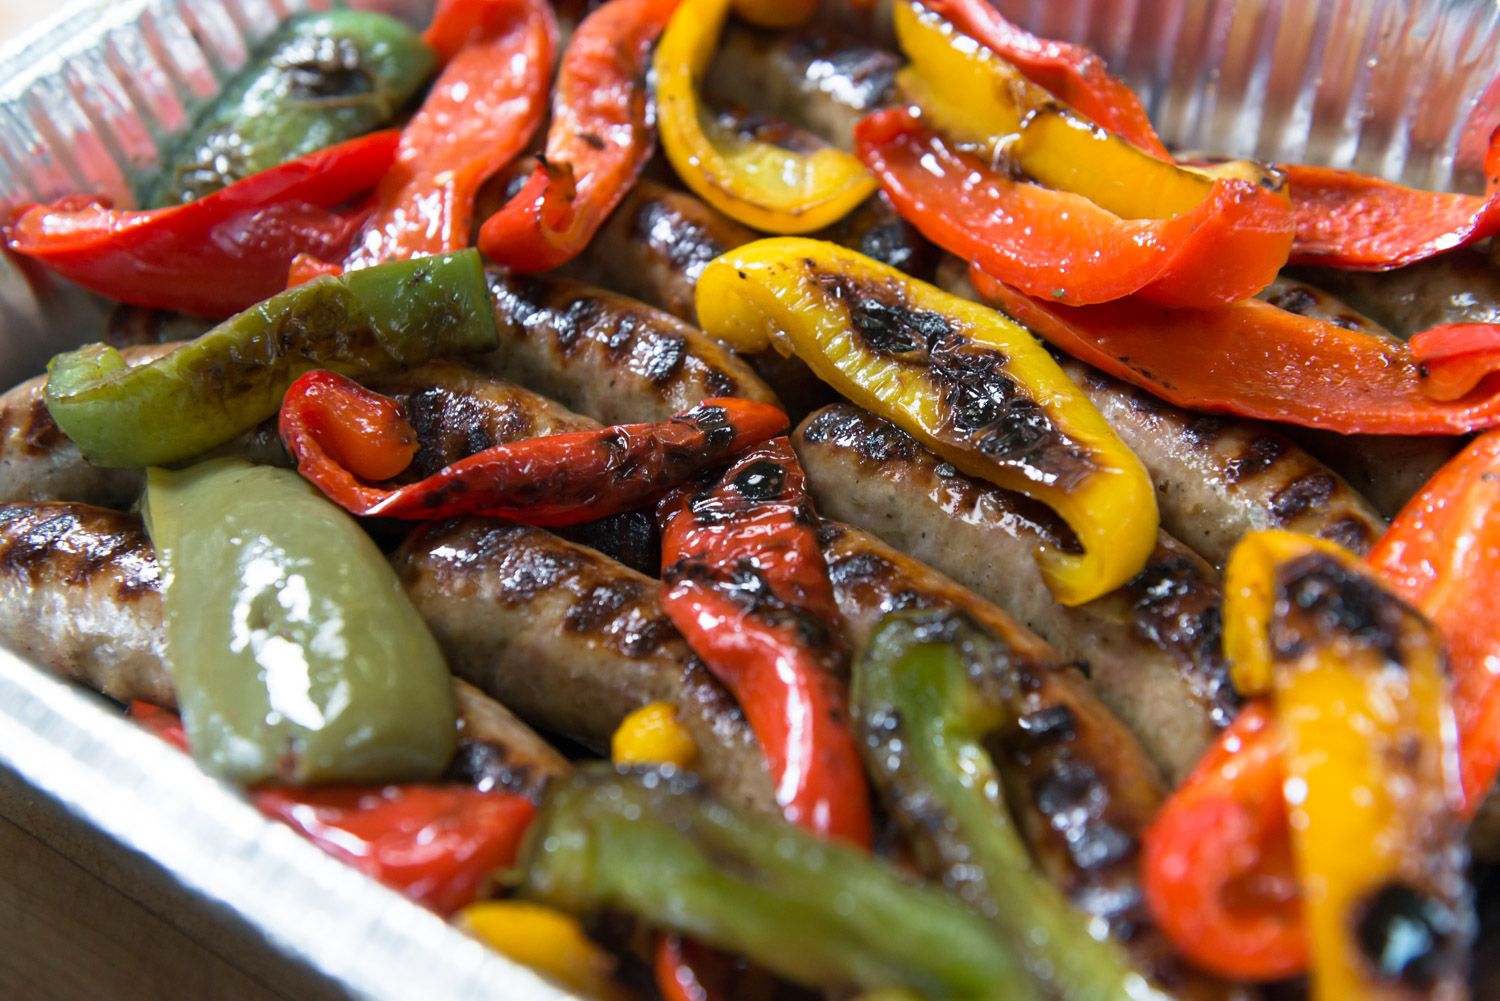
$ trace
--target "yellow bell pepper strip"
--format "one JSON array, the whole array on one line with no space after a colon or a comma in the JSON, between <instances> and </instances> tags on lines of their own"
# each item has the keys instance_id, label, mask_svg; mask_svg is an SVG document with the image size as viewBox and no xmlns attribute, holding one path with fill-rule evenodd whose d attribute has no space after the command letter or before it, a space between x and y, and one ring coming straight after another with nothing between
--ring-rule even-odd
<instances>
[{"instance_id":1,"label":"yellow bell pepper strip","mask_svg":"<svg viewBox=\"0 0 1500 1001\"><path fill-rule=\"evenodd\" d=\"M754 228L773 233L805 233L834 223L875 192L876 182L851 155L828 146L811 151L787 149L742 132L717 119L701 102L697 87L707 69L729 10L731 0L682 0L661 39L654 60L659 131L663 149L676 172L692 191L728 216Z\"/></svg>"},{"instance_id":2,"label":"yellow bell pepper strip","mask_svg":"<svg viewBox=\"0 0 1500 1001\"><path fill-rule=\"evenodd\" d=\"M923 0L925 7L1020 71L1027 79L1050 92L1096 124L1164 161L1169 156L1136 95L1121 81L1111 75L1100 57L1082 46L1038 37L1008 21L989 0Z\"/></svg>"},{"instance_id":3,"label":"yellow bell pepper strip","mask_svg":"<svg viewBox=\"0 0 1500 1001\"><path fill-rule=\"evenodd\" d=\"M806 23L817 12L818 0L734 0L733 9L735 15L740 19L762 28L779 29L793 28Z\"/></svg>"},{"instance_id":4,"label":"yellow bell pepper strip","mask_svg":"<svg viewBox=\"0 0 1500 1001\"><path fill-rule=\"evenodd\" d=\"M1367 560L1391 589L1429 616L1445 639L1454 686L1453 699L1457 721L1465 816L1473 816L1500 770L1500 564L1500 434L1492 431L1476 439L1444 466L1398 515Z\"/></svg>"},{"instance_id":5,"label":"yellow bell pepper strip","mask_svg":"<svg viewBox=\"0 0 1500 1001\"><path fill-rule=\"evenodd\" d=\"M613 734L611 742L611 758L617 765L668 764L681 769L691 765L699 751L690 733L679 721L676 708L672 703L654 702L641 707L628 714Z\"/></svg>"},{"instance_id":6,"label":"yellow bell pepper strip","mask_svg":"<svg viewBox=\"0 0 1500 1001\"><path fill-rule=\"evenodd\" d=\"M1126 219L1080 195L1014 179L985 158L961 151L904 109L892 108L865 117L856 128L856 153L877 177L899 212L933 242L1030 294L1071 305L1105 302L1134 294L1165 305L1203 307L1238 301L1265 289L1285 262L1291 243L1291 216L1286 200L1258 185L1238 179L1220 179L1211 184L1208 195L1192 209L1163 219Z\"/></svg>"},{"instance_id":7,"label":"yellow bell pepper strip","mask_svg":"<svg viewBox=\"0 0 1500 1001\"><path fill-rule=\"evenodd\" d=\"M1492 136L1483 162L1488 184L1483 196L1416 190L1355 172L1305 165L1282 165L1287 175L1296 216L1296 239L1291 256L1293 263L1363 270L1385 270L1410 264L1500 233L1500 129Z\"/></svg>"},{"instance_id":8,"label":"yellow bell pepper strip","mask_svg":"<svg viewBox=\"0 0 1500 1001\"><path fill-rule=\"evenodd\" d=\"M968 474L1029 495L1056 510L1075 533L1083 551L1080 555L1048 547L1037 554L1044 575L1057 600L1078 605L1115 589L1141 570L1156 541L1158 517L1152 484L1140 461L1118 438L1030 332L1004 314L948 294L846 248L810 239L785 238L758 241L724 255L708 265L697 283L696 306L702 329L734 346L754 350L773 337L778 352L800 356L819 377L853 401L892 421Z\"/></svg>"},{"instance_id":9,"label":"yellow bell pepper strip","mask_svg":"<svg viewBox=\"0 0 1500 1001\"><path fill-rule=\"evenodd\" d=\"M543 905L517 900L497 900L470 904L455 917L459 926L506 957L540 972L569 990L598 1001L627 998L611 979L617 962L609 952L592 941L575 918Z\"/></svg>"},{"instance_id":10,"label":"yellow bell pepper strip","mask_svg":"<svg viewBox=\"0 0 1500 1001\"><path fill-rule=\"evenodd\" d=\"M1002 309L1065 353L1184 408L1281 422L1351 434L1451 435L1500 425L1500 384L1484 379L1462 398L1450 400L1435 399L1411 346L1398 340L1299 315L1255 299L1209 309L1170 309L1131 299L1079 308L1062 306L1022 293L973 266L969 276L983 300Z\"/></svg>"},{"instance_id":11,"label":"yellow bell pepper strip","mask_svg":"<svg viewBox=\"0 0 1500 1001\"><path fill-rule=\"evenodd\" d=\"M1457 800L1457 775L1441 643L1428 620L1381 584L1355 557L1331 543L1291 532L1253 532L1236 547L1226 568L1225 642L1238 688L1247 695L1269 694L1284 744L1284 791L1307 928L1313 1001L1462 997L1463 961L1473 929L1465 898L1462 830L1451 808Z\"/></svg>"},{"instance_id":12,"label":"yellow bell pepper strip","mask_svg":"<svg viewBox=\"0 0 1500 1001\"><path fill-rule=\"evenodd\" d=\"M403 130L396 163L377 189L375 210L344 267L365 267L382 262L451 251L469 246L475 197L481 184L524 148L545 112L557 30L551 5L545 0L442 0L423 39L447 61L419 110Z\"/></svg>"}]
</instances>

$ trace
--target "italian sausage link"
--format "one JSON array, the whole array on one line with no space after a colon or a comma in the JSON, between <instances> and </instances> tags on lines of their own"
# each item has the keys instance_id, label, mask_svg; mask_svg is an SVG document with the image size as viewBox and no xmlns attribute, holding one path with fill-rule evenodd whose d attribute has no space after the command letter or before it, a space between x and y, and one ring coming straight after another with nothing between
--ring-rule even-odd
<instances>
[{"instance_id":1,"label":"italian sausage link","mask_svg":"<svg viewBox=\"0 0 1500 1001\"><path fill-rule=\"evenodd\" d=\"M167 662L159 567L139 516L81 504L43 503L0 505L0 641L37 663L122 702L139 699L170 707L177 702ZM570 766L560 754L501 705L458 678L453 680L459 712L460 740L451 777L535 796L547 779L564 773Z\"/></svg>"},{"instance_id":2,"label":"italian sausage link","mask_svg":"<svg viewBox=\"0 0 1500 1001\"><path fill-rule=\"evenodd\" d=\"M1058 518L1027 499L960 474L893 425L849 404L819 410L799 427L793 439L820 511L873 533L1000 606L1055 646L1066 658L1086 664L1094 688L1103 700L1133 731L1171 780L1179 781L1238 707L1220 650L1221 592L1217 574L1192 551L1164 534L1144 571L1119 590L1082 606L1067 608L1052 601L1032 554L1042 542L1065 548L1077 545Z\"/></svg>"},{"instance_id":3,"label":"italian sausage link","mask_svg":"<svg viewBox=\"0 0 1500 1001\"><path fill-rule=\"evenodd\" d=\"M545 731L566 734L594 750L607 752L611 736L628 712L654 701L672 702L699 747L698 771L724 796L770 810L774 801L762 751L735 703L695 657L660 608L660 584L589 549L538 529L485 519L463 519L422 526L391 557L409 596L427 621L454 670Z\"/></svg>"},{"instance_id":4,"label":"italian sausage link","mask_svg":"<svg viewBox=\"0 0 1500 1001\"><path fill-rule=\"evenodd\" d=\"M1304 268L1293 272L1297 277L1336 296L1353 309L1399 337L1408 338L1418 332L1441 324L1477 322L1500 323L1500 269L1478 252L1463 248L1403 268L1380 273L1323 268Z\"/></svg>"},{"instance_id":5,"label":"italian sausage link","mask_svg":"<svg viewBox=\"0 0 1500 1001\"><path fill-rule=\"evenodd\" d=\"M509 276L493 270L487 275L502 343L498 351L472 360L481 368L520 383L604 424L664 420L711 397L740 397L776 404L776 396L749 366L713 340L675 317L624 296L553 276Z\"/></svg>"}]
</instances>

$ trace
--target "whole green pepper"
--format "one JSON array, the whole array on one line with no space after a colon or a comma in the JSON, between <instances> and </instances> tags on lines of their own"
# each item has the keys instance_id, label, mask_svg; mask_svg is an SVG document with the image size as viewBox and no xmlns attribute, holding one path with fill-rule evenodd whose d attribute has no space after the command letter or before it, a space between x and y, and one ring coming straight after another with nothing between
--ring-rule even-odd
<instances>
[{"instance_id":1,"label":"whole green pepper","mask_svg":"<svg viewBox=\"0 0 1500 1001\"><path fill-rule=\"evenodd\" d=\"M449 672L434 640L377 546L354 521L293 472L222 458L178 472L152 468L147 476L145 519L163 571L168 660L193 754L207 770L240 783L391 782L437 778L446 768L456 743L456 713Z\"/></svg>"},{"instance_id":2,"label":"whole green pepper","mask_svg":"<svg viewBox=\"0 0 1500 1001\"><path fill-rule=\"evenodd\" d=\"M437 357L494 349L499 341L478 252L467 250L445 255L394 262L336 277L324 277L278 294L149 364L129 368L115 348L97 343L53 358L44 397L50 414L62 431L78 445L84 457L96 465L128 468L182 462L228 441L276 413L287 387L306 370L322 367L350 376L410 368Z\"/></svg>"},{"instance_id":3,"label":"whole green pepper","mask_svg":"<svg viewBox=\"0 0 1500 1001\"><path fill-rule=\"evenodd\" d=\"M693 782L666 771L622 773L592 767L550 785L517 864L522 896L576 914L618 910L747 957L794 982L833 990L905 988L930 999L1038 1001L1041 997L1014 951L984 921L942 890L911 882L891 866L846 845L821 839L776 817L750 813L710 800Z\"/></svg>"},{"instance_id":4,"label":"whole green pepper","mask_svg":"<svg viewBox=\"0 0 1500 1001\"><path fill-rule=\"evenodd\" d=\"M941 880L992 921L1026 959L1030 968L1064 1001L1165 1001L1166 996L1151 986L1118 943L1093 937L1082 914L1037 870L1005 804L1002 780L982 740L1010 720L1023 693L1014 686L1002 646L964 615L946 609L888 614L876 627L853 672L852 696L870 778L909 836L924 872Z\"/></svg>"},{"instance_id":5,"label":"whole green pepper","mask_svg":"<svg viewBox=\"0 0 1500 1001\"><path fill-rule=\"evenodd\" d=\"M256 49L248 63L196 119L192 128L166 153L162 168L142 193L141 204L152 208L198 199L257 172L380 127L402 110L436 67L435 55L413 30L386 15L368 11L338 10L292 17Z\"/></svg>"}]
</instances>

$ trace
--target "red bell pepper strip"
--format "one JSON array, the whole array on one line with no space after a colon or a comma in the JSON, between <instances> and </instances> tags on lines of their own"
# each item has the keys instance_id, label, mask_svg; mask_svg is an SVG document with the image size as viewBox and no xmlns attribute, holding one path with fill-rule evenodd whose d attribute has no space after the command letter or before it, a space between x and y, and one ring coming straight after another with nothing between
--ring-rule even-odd
<instances>
[{"instance_id":1,"label":"red bell pepper strip","mask_svg":"<svg viewBox=\"0 0 1500 1001\"><path fill-rule=\"evenodd\" d=\"M1267 287L1286 260L1293 233L1287 201L1256 184L1240 179L1216 179L1202 203L1169 219L1123 219L1079 195L1012 179L977 157L957 150L904 109L891 107L868 116L856 126L856 153L877 178L901 214L936 244L1030 294L1071 305L1105 302L1133 294L1166 305L1203 308L1244 299Z\"/></svg>"},{"instance_id":2,"label":"red bell pepper strip","mask_svg":"<svg viewBox=\"0 0 1500 1001\"><path fill-rule=\"evenodd\" d=\"M418 482L394 488L367 485L362 478L388 477L402 470L413 454L414 435L391 401L335 373L315 369L295 381L283 399L279 431L300 472L334 502L356 515L426 520L472 513L546 526L576 524L635 508L786 428L787 416L768 404L739 399L711 399L662 423L617 426L508 443L471 455Z\"/></svg>"},{"instance_id":3,"label":"red bell pepper strip","mask_svg":"<svg viewBox=\"0 0 1500 1001\"><path fill-rule=\"evenodd\" d=\"M1413 358L1423 365L1426 371L1424 390L1431 398L1441 401L1457 400L1471 393L1486 376L1500 370L1500 324L1478 323L1463 323L1438 326L1414 335L1409 342Z\"/></svg>"},{"instance_id":4,"label":"red bell pepper strip","mask_svg":"<svg viewBox=\"0 0 1500 1001\"><path fill-rule=\"evenodd\" d=\"M1306 969L1308 956L1283 790L1282 744L1268 700L1250 702L1155 817L1143 837L1143 887L1148 908L1159 926L1189 961L1214 974L1235 980L1263 981L1287 978Z\"/></svg>"},{"instance_id":5,"label":"red bell pepper strip","mask_svg":"<svg viewBox=\"0 0 1500 1001\"><path fill-rule=\"evenodd\" d=\"M362 268L391 260L443 253L469 246L475 195L482 183L523 149L537 127L544 111L557 29L550 4L543 0L443 0L424 38L448 61L418 112L402 131L396 162L377 190L377 207L344 265Z\"/></svg>"},{"instance_id":6,"label":"red bell pepper strip","mask_svg":"<svg viewBox=\"0 0 1500 1001\"><path fill-rule=\"evenodd\" d=\"M687 486L663 498L657 509L662 536L665 590L663 608L697 654L737 698L767 756L778 802L788 820L820 834L870 847L871 824L867 785L848 719L847 695L836 674L845 654L835 634L838 610L815 533L816 519L806 496L803 473L785 437L750 450L708 487Z\"/></svg>"},{"instance_id":7,"label":"red bell pepper strip","mask_svg":"<svg viewBox=\"0 0 1500 1001\"><path fill-rule=\"evenodd\" d=\"M1286 174L1296 217L1296 236L1290 263L1324 265L1355 270L1384 270L1410 264L1500 233L1500 129L1492 136L1483 162L1488 184L1483 196L1421 191L1350 171L1303 165L1280 165Z\"/></svg>"},{"instance_id":8,"label":"red bell pepper strip","mask_svg":"<svg viewBox=\"0 0 1500 1001\"><path fill-rule=\"evenodd\" d=\"M496 262L517 271L532 272L556 268L580 253L609 213L630 188L654 150L653 107L646 83L653 45L675 9L678 0L612 0L583 20L565 49L555 88L545 154L521 190L482 225L478 248Z\"/></svg>"},{"instance_id":9,"label":"red bell pepper strip","mask_svg":"<svg viewBox=\"0 0 1500 1001\"><path fill-rule=\"evenodd\" d=\"M1458 434L1500 424L1500 386L1486 384L1457 401L1432 399L1420 366L1406 343L1291 313L1256 299L1210 309L1168 309L1131 299L1087 307L1066 307L1029 297L974 267L969 274L979 294L1064 352L1177 405L1191 409L1265 419L1347 433L1427 435Z\"/></svg>"},{"instance_id":10,"label":"red bell pepper strip","mask_svg":"<svg viewBox=\"0 0 1500 1001\"><path fill-rule=\"evenodd\" d=\"M493 874L512 865L535 808L524 797L461 786L404 785L379 787L343 786L303 789L262 788L249 793L260 812L287 825L331 855L446 917L475 900ZM188 749L185 733L175 714L147 703L135 702L129 713L162 739L184 751Z\"/></svg>"},{"instance_id":11,"label":"red bell pepper strip","mask_svg":"<svg viewBox=\"0 0 1500 1001\"><path fill-rule=\"evenodd\" d=\"M1430 480L1399 514L1366 559L1388 586L1432 620L1445 642L1453 685L1453 703L1458 729L1465 817L1473 815L1500 772L1500 517L1500 432L1491 432L1474 440Z\"/></svg>"},{"instance_id":12,"label":"red bell pepper strip","mask_svg":"<svg viewBox=\"0 0 1500 1001\"><path fill-rule=\"evenodd\" d=\"M218 318L235 314L282 290L292 261L301 254L340 258L348 249L368 211L340 208L376 186L392 164L399 136L393 129L353 139L257 173L200 199L180 205L145 211L112 209L98 199L78 195L49 205L34 205L20 211L6 233L8 248L105 297L134 305L179 311Z\"/></svg>"},{"instance_id":13,"label":"red bell pepper strip","mask_svg":"<svg viewBox=\"0 0 1500 1001\"><path fill-rule=\"evenodd\" d=\"M1041 38L1008 21L988 0L923 0L924 5L1016 67L1022 74L1095 123L1163 160L1170 158L1137 96L1125 83L1110 74L1102 58L1080 45Z\"/></svg>"}]
</instances>

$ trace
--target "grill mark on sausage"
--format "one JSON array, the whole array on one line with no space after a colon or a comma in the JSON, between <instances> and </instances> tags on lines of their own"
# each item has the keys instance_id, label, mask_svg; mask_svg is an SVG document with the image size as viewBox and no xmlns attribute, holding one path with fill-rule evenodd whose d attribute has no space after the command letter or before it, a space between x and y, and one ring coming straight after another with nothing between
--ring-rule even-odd
<instances>
[{"instance_id":1,"label":"grill mark on sausage","mask_svg":"<svg viewBox=\"0 0 1500 1001\"><path fill-rule=\"evenodd\" d=\"M38 392L15 400L14 405L0 406L0 442L13 443L19 454L30 457L47 454L68 440L51 416L42 394Z\"/></svg>"},{"instance_id":2,"label":"grill mark on sausage","mask_svg":"<svg viewBox=\"0 0 1500 1001\"><path fill-rule=\"evenodd\" d=\"M1222 652L1222 605L1218 586L1204 575L1204 565L1186 553L1158 547L1142 571L1121 588L1133 609L1132 634L1174 654L1193 688L1218 726L1228 726L1242 702L1230 678L1229 665Z\"/></svg>"},{"instance_id":3,"label":"grill mark on sausage","mask_svg":"<svg viewBox=\"0 0 1500 1001\"><path fill-rule=\"evenodd\" d=\"M1309 512L1328 501L1338 487L1338 480L1328 471L1317 471L1303 474L1277 490L1270 499L1270 511L1277 525L1284 524Z\"/></svg>"},{"instance_id":4,"label":"grill mark on sausage","mask_svg":"<svg viewBox=\"0 0 1500 1001\"><path fill-rule=\"evenodd\" d=\"M0 508L0 571L8 576L24 578L36 586L52 583L76 588L100 579L109 583L114 598L125 603L160 591L160 574L153 551L137 516L75 504L43 502L11 504Z\"/></svg>"}]
</instances>

